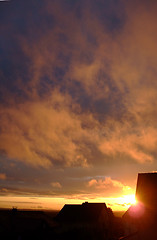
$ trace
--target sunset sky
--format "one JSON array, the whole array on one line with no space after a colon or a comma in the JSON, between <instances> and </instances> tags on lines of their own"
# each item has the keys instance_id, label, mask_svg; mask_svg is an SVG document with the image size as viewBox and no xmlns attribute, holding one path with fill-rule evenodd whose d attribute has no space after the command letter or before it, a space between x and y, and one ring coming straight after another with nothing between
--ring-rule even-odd
<instances>
[{"instance_id":1,"label":"sunset sky","mask_svg":"<svg viewBox=\"0 0 157 240\"><path fill-rule=\"evenodd\" d=\"M153 0L36 0L11 0L9 1L0 1L0 207L9 207L45 209L60 209L65 203L104 202L114 210L122 210L127 209L131 201L131 197L135 192L138 172L149 172L157 170L157 14L157 1Z\"/></svg>"}]
</instances>

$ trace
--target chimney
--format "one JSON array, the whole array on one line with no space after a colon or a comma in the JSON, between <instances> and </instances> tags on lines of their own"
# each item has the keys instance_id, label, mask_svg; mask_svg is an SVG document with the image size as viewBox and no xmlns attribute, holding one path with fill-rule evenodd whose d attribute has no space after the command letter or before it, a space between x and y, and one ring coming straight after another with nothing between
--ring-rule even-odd
<instances>
[{"instance_id":1,"label":"chimney","mask_svg":"<svg viewBox=\"0 0 157 240\"><path fill-rule=\"evenodd\" d=\"M81 204L83 205L87 205L88 203L88 201L87 201L83 203Z\"/></svg>"}]
</instances>

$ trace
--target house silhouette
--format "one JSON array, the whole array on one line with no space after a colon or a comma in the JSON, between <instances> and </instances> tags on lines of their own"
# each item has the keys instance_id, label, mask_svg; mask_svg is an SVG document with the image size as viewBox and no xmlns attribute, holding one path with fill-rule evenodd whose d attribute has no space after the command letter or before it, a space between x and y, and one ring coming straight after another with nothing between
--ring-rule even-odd
<instances>
[{"instance_id":1,"label":"house silhouette","mask_svg":"<svg viewBox=\"0 0 157 240\"><path fill-rule=\"evenodd\" d=\"M70 205L66 204L61 210L58 214L55 219L59 224L59 226L60 234L66 236L66 234L68 235L67 239L89 239L87 238L93 239L94 236L96 240L96 236L100 239L109 239L109 236L113 235L112 234L112 228L114 216L111 209L107 207L105 203L90 203L86 202L79 205Z\"/></svg>"},{"instance_id":2,"label":"house silhouette","mask_svg":"<svg viewBox=\"0 0 157 240\"><path fill-rule=\"evenodd\" d=\"M96 222L107 223L111 217L111 212L107 207L105 203L92 203L84 202L86 203L82 203L82 205L70 205L66 204L61 210L55 219L61 222L65 222L65 221L70 223L73 222L77 223L81 222L83 223L87 222L89 223Z\"/></svg>"}]
</instances>

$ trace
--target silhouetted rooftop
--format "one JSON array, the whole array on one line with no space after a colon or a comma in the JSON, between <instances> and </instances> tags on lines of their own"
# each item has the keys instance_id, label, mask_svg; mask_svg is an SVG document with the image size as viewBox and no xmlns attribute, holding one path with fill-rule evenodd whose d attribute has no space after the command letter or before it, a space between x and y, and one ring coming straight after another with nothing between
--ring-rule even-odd
<instances>
[{"instance_id":1,"label":"silhouetted rooftop","mask_svg":"<svg viewBox=\"0 0 157 240\"><path fill-rule=\"evenodd\" d=\"M63 222L65 221L68 222L92 222L98 220L103 211L104 215L108 210L105 203L90 203L86 202L81 205L68 205L66 204L59 213L56 218L56 220Z\"/></svg>"}]
</instances>

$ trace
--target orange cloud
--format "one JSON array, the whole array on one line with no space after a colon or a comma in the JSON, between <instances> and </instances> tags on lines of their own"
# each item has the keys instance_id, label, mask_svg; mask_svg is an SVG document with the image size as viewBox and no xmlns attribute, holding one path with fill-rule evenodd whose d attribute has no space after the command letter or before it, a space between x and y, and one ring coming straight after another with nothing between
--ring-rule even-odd
<instances>
[{"instance_id":1,"label":"orange cloud","mask_svg":"<svg viewBox=\"0 0 157 240\"><path fill-rule=\"evenodd\" d=\"M102 142L101 142L99 147L102 152L108 155L112 155L114 158L118 153L135 160L136 161L141 163L148 162L152 162L154 159L153 155L150 152L155 151L155 147L157 139L157 132L154 128L149 128L144 130L140 127L142 126L130 128L132 127L131 125L129 129L129 124L123 124L123 125L115 123L115 127L113 132L108 131L106 139L102 137ZM135 133L132 132L133 128L135 132ZM131 133L130 131L128 131L131 129Z\"/></svg>"},{"instance_id":2,"label":"orange cloud","mask_svg":"<svg viewBox=\"0 0 157 240\"><path fill-rule=\"evenodd\" d=\"M88 186L89 191L92 191L93 195L99 197L97 196L106 197L111 197L120 196L124 195L133 194L134 191L130 186L126 185L119 181L115 180L110 177L106 177L105 179L91 179L87 184L87 188Z\"/></svg>"},{"instance_id":3,"label":"orange cloud","mask_svg":"<svg viewBox=\"0 0 157 240\"><path fill-rule=\"evenodd\" d=\"M51 182L51 186L55 188L62 188L62 185L58 182Z\"/></svg>"},{"instance_id":4,"label":"orange cloud","mask_svg":"<svg viewBox=\"0 0 157 240\"><path fill-rule=\"evenodd\" d=\"M6 174L2 173L0 173L0 180L6 180L7 179Z\"/></svg>"},{"instance_id":5,"label":"orange cloud","mask_svg":"<svg viewBox=\"0 0 157 240\"><path fill-rule=\"evenodd\" d=\"M92 116L87 114L85 118L76 114L70 110L71 101L69 97L61 94L57 91L54 91L50 97L44 100L40 101L40 99L32 102L27 102L10 107L1 108L1 124L2 132L0 138L0 149L4 151L8 157L24 162L33 166L51 167L53 164L69 166L76 165L87 166L88 164L86 157L86 147L82 141L82 140L86 141L88 139L93 141L90 131L82 128L82 124L87 121L88 125L87 129L91 129L90 124L93 126L94 122L96 122ZM83 151L81 148L81 144L84 149Z\"/></svg>"},{"instance_id":6,"label":"orange cloud","mask_svg":"<svg viewBox=\"0 0 157 240\"><path fill-rule=\"evenodd\" d=\"M131 188L128 186L123 185L120 181L114 180L109 177L106 177L105 180L99 179L100 180L93 179L88 182L88 186L91 187L93 186L94 187L97 189L107 189L105 188L109 189L110 187L110 189L115 188L119 188L125 191L125 190L129 190Z\"/></svg>"}]
</instances>

